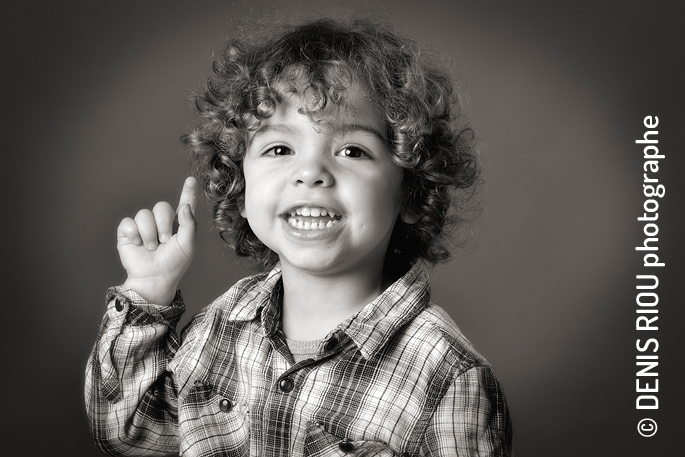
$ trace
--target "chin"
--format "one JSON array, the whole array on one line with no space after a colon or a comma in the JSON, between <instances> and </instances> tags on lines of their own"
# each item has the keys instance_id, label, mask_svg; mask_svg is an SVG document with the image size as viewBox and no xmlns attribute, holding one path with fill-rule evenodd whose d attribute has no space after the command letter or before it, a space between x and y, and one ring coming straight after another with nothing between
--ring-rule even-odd
<instances>
[{"instance_id":1,"label":"chin","mask_svg":"<svg viewBox=\"0 0 685 457\"><path fill-rule=\"evenodd\" d=\"M340 264L339 259L334 256L328 256L324 255L320 252L316 253L316 252L305 253L300 250L300 252L296 252L295 255L284 255L279 252L279 257L281 261L282 265L286 265L299 270L311 273L323 273L334 270Z\"/></svg>"},{"instance_id":2,"label":"chin","mask_svg":"<svg viewBox=\"0 0 685 457\"><path fill-rule=\"evenodd\" d=\"M325 273L334 270L337 262L325 261L320 260L322 259L296 259L286 261L289 266L298 270L303 271L314 274L319 273Z\"/></svg>"}]
</instances>

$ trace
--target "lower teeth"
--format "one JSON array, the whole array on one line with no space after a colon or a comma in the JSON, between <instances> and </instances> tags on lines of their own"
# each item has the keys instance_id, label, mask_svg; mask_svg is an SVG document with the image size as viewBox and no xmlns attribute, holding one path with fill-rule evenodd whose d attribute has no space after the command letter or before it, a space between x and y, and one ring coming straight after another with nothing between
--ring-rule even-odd
<instances>
[{"instance_id":1,"label":"lower teeth","mask_svg":"<svg viewBox=\"0 0 685 457\"><path fill-rule=\"evenodd\" d=\"M320 221L309 222L299 221L294 218L290 218L288 222L292 227L302 230L321 230L332 227L337 221L331 220L326 222Z\"/></svg>"}]
</instances>

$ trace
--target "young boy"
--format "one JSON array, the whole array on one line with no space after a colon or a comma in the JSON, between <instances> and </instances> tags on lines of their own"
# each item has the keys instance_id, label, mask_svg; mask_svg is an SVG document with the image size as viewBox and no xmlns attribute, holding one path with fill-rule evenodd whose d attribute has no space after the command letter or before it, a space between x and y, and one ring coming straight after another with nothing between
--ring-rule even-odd
<instances>
[{"instance_id":1,"label":"young boy","mask_svg":"<svg viewBox=\"0 0 685 457\"><path fill-rule=\"evenodd\" d=\"M291 28L275 37L251 43L230 41L196 104L201 123L186 137L202 187L213 203L214 223L237 255L252 258L264 273L243 279L194 318L178 339L174 328L184 308L177 286L194 253L196 180L187 178L178 207L178 232L172 233L174 210L164 201L120 222L117 247L128 277L124 285L107 291L108 309L87 368L86 399L92 433L100 449L113 455L163 455L175 452L190 456L380 455L503 456L512 454L511 424L503 393L487 362L476 352L443 310L430 302L428 278L423 265L447 259L442 236L457 197L471 194L478 170L472 134L459 111L458 99L447 75L423 59L414 44L373 21L338 22L323 20Z\"/></svg>"}]
</instances>

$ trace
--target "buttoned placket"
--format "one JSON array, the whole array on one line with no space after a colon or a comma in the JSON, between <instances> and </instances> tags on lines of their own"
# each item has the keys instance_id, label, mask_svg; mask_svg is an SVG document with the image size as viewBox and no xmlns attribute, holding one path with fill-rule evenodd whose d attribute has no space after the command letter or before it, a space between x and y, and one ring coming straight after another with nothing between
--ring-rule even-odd
<instances>
[{"instance_id":1,"label":"buttoned placket","mask_svg":"<svg viewBox=\"0 0 685 457\"><path fill-rule=\"evenodd\" d=\"M273 363L274 387L279 391L283 393L289 393L293 391L296 386L296 382L303 379L303 375L300 371L312 365L317 365L334 356L341 349L340 342L341 337L339 331L334 332L323 344L316 359L308 359L295 363L292 355L289 350L284 336L279 329L269 339L274 352ZM310 373L311 369L306 371Z\"/></svg>"}]
</instances>

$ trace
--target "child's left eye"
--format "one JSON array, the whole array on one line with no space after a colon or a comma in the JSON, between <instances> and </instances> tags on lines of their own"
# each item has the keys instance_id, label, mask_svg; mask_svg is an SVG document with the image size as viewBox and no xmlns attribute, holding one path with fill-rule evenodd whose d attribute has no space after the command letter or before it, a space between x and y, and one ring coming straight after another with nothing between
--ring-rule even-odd
<instances>
[{"instance_id":1,"label":"child's left eye","mask_svg":"<svg viewBox=\"0 0 685 457\"><path fill-rule=\"evenodd\" d=\"M267 154L271 154L276 156L289 155L291 154L291 149L285 146L280 145L269 148L266 152Z\"/></svg>"},{"instance_id":2,"label":"child's left eye","mask_svg":"<svg viewBox=\"0 0 685 457\"><path fill-rule=\"evenodd\" d=\"M361 158L368 157L368 154L360 148L352 146L348 146L340 150L339 155L350 158Z\"/></svg>"}]
</instances>

